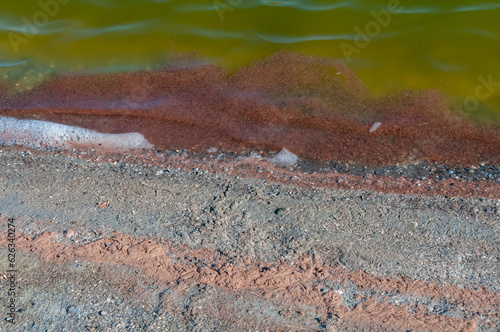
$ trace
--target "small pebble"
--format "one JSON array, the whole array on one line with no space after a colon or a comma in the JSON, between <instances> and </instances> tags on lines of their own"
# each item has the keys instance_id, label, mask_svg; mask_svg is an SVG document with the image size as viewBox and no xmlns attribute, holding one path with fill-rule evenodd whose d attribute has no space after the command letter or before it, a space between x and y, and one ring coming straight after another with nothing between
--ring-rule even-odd
<instances>
[{"instance_id":1,"label":"small pebble","mask_svg":"<svg viewBox=\"0 0 500 332\"><path fill-rule=\"evenodd\" d=\"M272 163L281 166L292 166L296 164L298 160L298 159L297 155L296 155L284 148L283 149L271 159L268 160Z\"/></svg>"},{"instance_id":2,"label":"small pebble","mask_svg":"<svg viewBox=\"0 0 500 332\"><path fill-rule=\"evenodd\" d=\"M72 313L79 315L83 312L82 311L79 307L71 305L66 308L66 312L69 314L74 314Z\"/></svg>"},{"instance_id":3,"label":"small pebble","mask_svg":"<svg viewBox=\"0 0 500 332\"><path fill-rule=\"evenodd\" d=\"M375 122L371 127L369 130L370 134L371 133L378 129L382 123L380 122Z\"/></svg>"}]
</instances>

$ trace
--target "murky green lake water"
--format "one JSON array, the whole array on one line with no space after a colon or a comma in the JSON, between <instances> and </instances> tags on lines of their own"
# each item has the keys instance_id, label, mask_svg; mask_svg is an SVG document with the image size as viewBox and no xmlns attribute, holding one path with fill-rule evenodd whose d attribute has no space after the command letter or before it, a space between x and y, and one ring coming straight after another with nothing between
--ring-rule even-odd
<instances>
[{"instance_id":1,"label":"murky green lake water","mask_svg":"<svg viewBox=\"0 0 500 332\"><path fill-rule=\"evenodd\" d=\"M268 1L250 0L222 0L210 1L188 0L43 0L39 1L7 0L0 5L0 77L22 90L31 88L53 72L129 71L155 68L187 52L233 70L281 50L289 50L316 56L337 59L349 65L361 78L373 94L378 95L404 89L440 89L473 117L484 115L497 122L500 117L500 2L480 0L432 1L379 0L361 1L289 0Z\"/></svg>"}]
</instances>

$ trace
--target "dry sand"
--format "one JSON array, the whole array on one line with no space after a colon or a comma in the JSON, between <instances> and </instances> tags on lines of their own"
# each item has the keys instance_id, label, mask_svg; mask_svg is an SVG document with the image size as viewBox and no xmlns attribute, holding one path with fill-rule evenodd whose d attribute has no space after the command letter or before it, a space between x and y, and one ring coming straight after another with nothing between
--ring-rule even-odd
<instances>
[{"instance_id":1,"label":"dry sand","mask_svg":"<svg viewBox=\"0 0 500 332\"><path fill-rule=\"evenodd\" d=\"M374 176L280 168L254 158L226 160L152 151L135 156L36 150L14 147L0 147L0 210L3 224L0 260L3 272L7 267L7 218L15 218L16 231L17 307L15 326L1 318L0 330L33 331L342 331L497 331L500 324L499 244L500 190L498 181L444 179L421 181L410 176ZM3 303L8 300L6 282L2 282L0 292Z\"/></svg>"}]
</instances>

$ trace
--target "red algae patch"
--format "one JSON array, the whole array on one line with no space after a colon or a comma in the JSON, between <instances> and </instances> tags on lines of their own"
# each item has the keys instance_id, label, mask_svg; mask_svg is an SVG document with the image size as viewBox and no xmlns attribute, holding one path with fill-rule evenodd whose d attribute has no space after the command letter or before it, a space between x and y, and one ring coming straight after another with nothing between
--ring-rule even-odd
<instances>
[{"instance_id":1,"label":"red algae patch","mask_svg":"<svg viewBox=\"0 0 500 332\"><path fill-rule=\"evenodd\" d=\"M231 75L215 65L204 65L188 68L168 67L154 71L132 73L61 76L50 79L34 90L15 95L4 92L0 107L0 115L51 121L108 133L139 132L158 149L190 149L194 151L204 151L209 147L215 147L228 151L238 151L248 148L278 151L285 148L305 159L351 161L363 164L384 164L423 159L438 162L458 164L470 164L482 162L500 163L500 131L495 127L478 126L450 111L445 97L435 90L406 92L380 98L373 98L367 93L363 84L349 68L339 62L289 53L281 52ZM370 130L375 123L379 123L376 130Z\"/></svg>"},{"instance_id":2,"label":"red algae patch","mask_svg":"<svg viewBox=\"0 0 500 332\"><path fill-rule=\"evenodd\" d=\"M115 233L113 237L102 238L86 244L66 243L57 241L63 234L46 232L35 236L18 235L17 246L24 253L39 254L45 263L60 264L76 261L80 261L104 264L125 265L137 268L147 277L166 282L175 287L188 284L205 284L243 294L249 291L264 300L279 303L297 303L311 306L324 317L334 315L344 322L354 325L385 329L390 328L412 330L475 331L476 325L475 314L488 314L497 317L500 297L483 289L471 290L401 277L371 275L363 271L350 272L340 268L319 257L300 256L296 258L292 265L281 260L273 263L265 262L258 262L242 257L236 262L229 262L227 257L209 248L191 249L187 247L175 246L168 241L155 238L136 238L123 234ZM467 319L455 318L440 314L429 314L422 305L416 305L411 311L407 304L392 304L384 300L382 291L392 292L409 297L429 297L435 300L445 299L449 301L462 303L464 309L471 313ZM358 296L361 302L351 309L342 303L344 296L341 289L350 282L360 289L372 290ZM340 285L339 290L323 291L317 284L326 280Z\"/></svg>"}]
</instances>

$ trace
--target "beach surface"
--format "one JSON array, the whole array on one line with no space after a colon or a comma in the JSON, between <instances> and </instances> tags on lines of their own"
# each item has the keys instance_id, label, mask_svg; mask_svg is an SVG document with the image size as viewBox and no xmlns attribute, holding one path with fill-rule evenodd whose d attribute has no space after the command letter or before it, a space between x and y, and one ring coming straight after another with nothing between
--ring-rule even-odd
<instances>
[{"instance_id":1,"label":"beach surface","mask_svg":"<svg viewBox=\"0 0 500 332\"><path fill-rule=\"evenodd\" d=\"M14 218L16 261L16 321L14 325L2 317L0 330L33 331L364 331L496 331L500 325L499 238L500 205L499 174L495 164L455 168L427 162L416 162L369 168L350 163L323 165L302 160L296 165L280 167L266 160L266 153L204 153L184 151L150 150L132 154L113 154L89 150L47 150L2 146L0 150L0 211L3 226L0 247L0 265L5 272L8 268L7 221ZM3 302L8 301L6 281L0 285Z\"/></svg>"}]
</instances>

